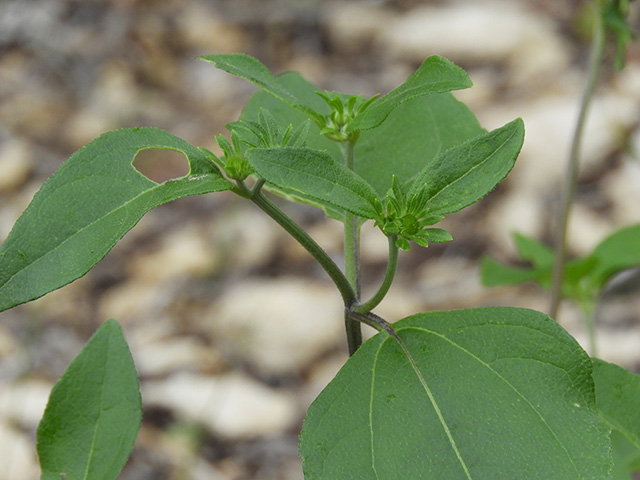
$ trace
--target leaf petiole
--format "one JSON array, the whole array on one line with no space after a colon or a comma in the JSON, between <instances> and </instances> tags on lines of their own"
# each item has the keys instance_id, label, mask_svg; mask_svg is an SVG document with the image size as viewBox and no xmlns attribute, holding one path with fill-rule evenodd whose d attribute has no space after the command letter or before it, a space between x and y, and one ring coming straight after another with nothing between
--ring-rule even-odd
<instances>
[{"instance_id":1,"label":"leaf petiole","mask_svg":"<svg viewBox=\"0 0 640 480\"><path fill-rule=\"evenodd\" d=\"M371 311L381 302L388 292L394 279L398 261L398 254L399 250L396 244L397 236L393 235L388 237L389 249L389 257L386 271L382 282L377 292L366 302L356 305L353 309L354 312L365 314Z\"/></svg>"}]
</instances>

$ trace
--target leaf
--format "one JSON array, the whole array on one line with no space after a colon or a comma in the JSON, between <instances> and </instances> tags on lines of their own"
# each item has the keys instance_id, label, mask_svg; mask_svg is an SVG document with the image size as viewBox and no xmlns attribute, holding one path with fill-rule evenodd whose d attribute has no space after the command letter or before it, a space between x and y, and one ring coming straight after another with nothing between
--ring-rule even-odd
<instances>
[{"instance_id":1,"label":"leaf","mask_svg":"<svg viewBox=\"0 0 640 480\"><path fill-rule=\"evenodd\" d=\"M493 286L517 284L521 284L527 282L537 282L546 289L550 284L552 267L554 259L553 251L533 238L518 233L514 233L514 239L519 256L524 260L532 262L532 267L517 267L501 264L488 257L483 257L481 261L481 282L486 286Z\"/></svg>"},{"instance_id":2,"label":"leaf","mask_svg":"<svg viewBox=\"0 0 640 480\"><path fill-rule=\"evenodd\" d=\"M542 276L549 272L541 272L538 270L530 268L520 268L502 264L486 256L481 258L481 283L486 286L514 285L532 281L540 281Z\"/></svg>"},{"instance_id":3,"label":"leaf","mask_svg":"<svg viewBox=\"0 0 640 480\"><path fill-rule=\"evenodd\" d=\"M278 187L286 189L335 206L365 218L373 219L377 218L382 210L382 206L373 189L367 182L343 165L336 162L325 152L303 147L284 147L282 148L269 148L249 149L246 154L248 160L257 173L267 181Z\"/></svg>"},{"instance_id":4,"label":"leaf","mask_svg":"<svg viewBox=\"0 0 640 480\"><path fill-rule=\"evenodd\" d=\"M590 283L600 290L613 275L626 269L640 265L640 224L636 224L619 230L614 233L602 241L594 250L590 256L597 259L597 266L589 273Z\"/></svg>"},{"instance_id":5,"label":"leaf","mask_svg":"<svg viewBox=\"0 0 640 480\"><path fill-rule=\"evenodd\" d=\"M130 454L140 427L142 410L138 379L131 355L118 323L112 319L106 322L92 337L81 352L72 362L52 390L46 410L37 430L37 449L42 472L42 480L111 480L117 477Z\"/></svg>"},{"instance_id":6,"label":"leaf","mask_svg":"<svg viewBox=\"0 0 640 480\"><path fill-rule=\"evenodd\" d=\"M514 238L517 250L520 256L524 260L531 261L536 268L548 268L552 267L554 260L554 254L552 250L543 244L532 238L519 233L515 233Z\"/></svg>"},{"instance_id":7,"label":"leaf","mask_svg":"<svg viewBox=\"0 0 640 480\"><path fill-rule=\"evenodd\" d=\"M437 154L484 132L475 117L464 104L458 101L449 93L413 98L398 106L380 126L372 130L362 131L355 146L355 171L373 187L381 200L391 186L392 175L396 174L403 183L410 180L420 171L427 161ZM263 90L254 94L243 110L241 120L256 122L261 108L268 109L281 126L298 125L306 120L306 116ZM319 89L297 74L292 72L277 77L286 88L315 110L322 113L328 113L328 105L315 93ZM309 127L307 146L326 151L337 162L345 162L339 144L320 135L318 125L314 124ZM343 219L343 213L333 205L293 192L279 189L278 193L292 200L303 202L322 208L331 218Z\"/></svg>"},{"instance_id":8,"label":"leaf","mask_svg":"<svg viewBox=\"0 0 640 480\"><path fill-rule=\"evenodd\" d=\"M593 358L593 379L595 384L596 400L597 406L603 419L612 427L612 444L615 462L614 480L623 479L630 479L632 472L640 471L640 376L633 373L617 365Z\"/></svg>"},{"instance_id":9,"label":"leaf","mask_svg":"<svg viewBox=\"0 0 640 480\"><path fill-rule=\"evenodd\" d=\"M640 473L640 450L635 446L621 433L614 429L611 434L612 450L612 454L614 462L614 467L612 471L612 480L633 480L633 473Z\"/></svg>"},{"instance_id":10,"label":"leaf","mask_svg":"<svg viewBox=\"0 0 640 480\"><path fill-rule=\"evenodd\" d=\"M349 124L348 129L352 131L366 130L374 128L380 125L398 105L414 98L431 94L447 92L471 87L472 83L465 71L445 58L437 56L431 56L425 60L421 66L401 85L382 97L373 102L364 112L358 115L354 121Z\"/></svg>"},{"instance_id":11,"label":"leaf","mask_svg":"<svg viewBox=\"0 0 640 480\"><path fill-rule=\"evenodd\" d=\"M225 190L231 187L211 160L197 148L165 131L153 128L119 129L102 135L75 153L46 181L17 222L6 240L0 247L0 311L37 298L82 276L104 257L123 235L134 226L147 211L159 205L186 196ZM182 152L189 161L190 171L188 175L159 184L145 177L131 165L138 151L150 148L165 148Z\"/></svg>"},{"instance_id":12,"label":"leaf","mask_svg":"<svg viewBox=\"0 0 640 480\"><path fill-rule=\"evenodd\" d=\"M305 476L307 480L368 479L488 479L529 480L533 479L606 480L611 465L608 430L596 412L590 359L573 338L548 316L531 310L500 307L416 314L396 323L394 328L413 358L413 363L394 339L383 332L364 343L310 407L301 435L300 448Z\"/></svg>"},{"instance_id":13,"label":"leaf","mask_svg":"<svg viewBox=\"0 0 640 480\"><path fill-rule=\"evenodd\" d=\"M485 133L474 115L465 104L457 100L449 93L443 93L414 98L398 106L380 126L371 130L362 131L355 146L355 170L373 186L381 199L391 187L391 176L395 174L402 183L410 182L437 155L459 144Z\"/></svg>"},{"instance_id":14,"label":"leaf","mask_svg":"<svg viewBox=\"0 0 640 480\"><path fill-rule=\"evenodd\" d=\"M311 118L317 121L321 121L323 116L316 112L308 105L296 97L297 96L285 87L277 77L272 74L260 61L255 58L245 54L218 54L214 55L202 56L197 58L213 64L218 68L231 74L245 79L282 101Z\"/></svg>"},{"instance_id":15,"label":"leaf","mask_svg":"<svg viewBox=\"0 0 640 480\"><path fill-rule=\"evenodd\" d=\"M508 124L472 140L466 142L438 155L428 162L414 180L409 194L424 195L428 198L426 204L426 213L437 214L453 213L477 201L491 191L509 172L513 166L524 141L524 126L522 120L516 119Z\"/></svg>"},{"instance_id":16,"label":"leaf","mask_svg":"<svg viewBox=\"0 0 640 480\"><path fill-rule=\"evenodd\" d=\"M620 432L639 449L640 447L640 376L633 373L617 365L593 358L593 376L595 387L597 405L601 415L607 423Z\"/></svg>"}]
</instances>

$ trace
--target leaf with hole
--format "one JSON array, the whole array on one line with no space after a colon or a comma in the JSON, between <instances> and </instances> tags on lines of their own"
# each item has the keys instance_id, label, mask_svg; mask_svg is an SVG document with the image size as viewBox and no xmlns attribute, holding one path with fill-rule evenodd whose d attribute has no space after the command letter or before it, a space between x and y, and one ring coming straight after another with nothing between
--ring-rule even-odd
<instances>
[{"instance_id":1,"label":"leaf with hole","mask_svg":"<svg viewBox=\"0 0 640 480\"><path fill-rule=\"evenodd\" d=\"M37 438L37 450L42 472L41 480L111 480L117 477L131 452L141 423L142 410L138 379L131 355L118 323L111 318L91 338L80 353L72 362L52 390L46 410L38 427Z\"/></svg>"},{"instance_id":2,"label":"leaf with hole","mask_svg":"<svg viewBox=\"0 0 640 480\"><path fill-rule=\"evenodd\" d=\"M43 185L16 223L5 242L0 247L0 311L34 299L63 286L82 276L106 255L111 249L140 219L146 212L157 206L182 197L225 190L232 186L221 174L216 165L200 150L170 133L154 128L136 128L118 130L104 134L73 154ZM157 148L174 150L183 153L189 162L189 173L185 176L159 184L145 177L133 167L132 163L138 151Z\"/></svg>"},{"instance_id":3,"label":"leaf with hole","mask_svg":"<svg viewBox=\"0 0 640 480\"><path fill-rule=\"evenodd\" d=\"M331 480L342 478L401 480L412 478L512 480L551 479L602 480L607 478L611 462L609 450L609 432L596 411L590 359L573 338L548 316L531 310L497 307L413 315L392 325L410 353L410 359L395 339L383 332L364 343L310 407L301 435L300 448L305 477L310 480Z\"/></svg>"}]
</instances>

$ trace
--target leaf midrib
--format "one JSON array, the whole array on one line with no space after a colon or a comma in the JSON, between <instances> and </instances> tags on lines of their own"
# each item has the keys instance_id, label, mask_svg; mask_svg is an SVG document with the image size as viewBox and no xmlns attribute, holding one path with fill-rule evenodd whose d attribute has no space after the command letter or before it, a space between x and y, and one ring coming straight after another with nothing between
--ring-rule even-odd
<instances>
[{"instance_id":1,"label":"leaf midrib","mask_svg":"<svg viewBox=\"0 0 640 480\"><path fill-rule=\"evenodd\" d=\"M413 325L408 327L398 329L397 331L408 330L416 330L431 334L447 342L469 356L487 369L503 382L530 407L532 411L536 414L558 444L565 453L576 473L580 476L580 472L573 459L564 445L539 411L514 385L492 367L470 351L442 334L425 328Z\"/></svg>"}]
</instances>

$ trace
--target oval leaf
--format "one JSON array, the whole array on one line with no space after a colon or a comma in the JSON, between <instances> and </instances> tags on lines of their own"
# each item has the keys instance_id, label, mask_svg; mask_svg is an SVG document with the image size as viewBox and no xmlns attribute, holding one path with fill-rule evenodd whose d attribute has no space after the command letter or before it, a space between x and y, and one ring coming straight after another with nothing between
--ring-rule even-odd
<instances>
[{"instance_id":1,"label":"oval leaf","mask_svg":"<svg viewBox=\"0 0 640 480\"><path fill-rule=\"evenodd\" d=\"M111 480L117 477L131 452L141 423L141 402L138 379L131 355L118 323L113 319L106 322L92 337L81 352L72 362L52 390L46 410L37 432L37 449L42 472L42 480Z\"/></svg>"},{"instance_id":2,"label":"oval leaf","mask_svg":"<svg viewBox=\"0 0 640 480\"><path fill-rule=\"evenodd\" d=\"M520 151L524 140L524 125L521 119L517 119L504 126L441 153L427 163L414 181L409 194L424 195L429 199L426 205L426 213L437 214L453 213L477 201L491 191L511 170Z\"/></svg>"},{"instance_id":3,"label":"oval leaf","mask_svg":"<svg viewBox=\"0 0 640 480\"><path fill-rule=\"evenodd\" d=\"M431 94L447 92L471 87L472 83L466 72L445 58L438 56L431 56L425 60L421 66L402 84L375 101L348 126L349 131L367 130L379 126L397 106L411 99Z\"/></svg>"},{"instance_id":4,"label":"oval leaf","mask_svg":"<svg viewBox=\"0 0 640 480\"><path fill-rule=\"evenodd\" d=\"M218 54L198 57L198 59L206 61L213 64L218 68L231 74L241 77L259 87L259 88L315 120L321 122L323 117L302 100L297 97L295 93L288 89L285 85L280 82L279 77L274 76L265 65L255 58L245 54Z\"/></svg>"},{"instance_id":5,"label":"oval leaf","mask_svg":"<svg viewBox=\"0 0 640 480\"><path fill-rule=\"evenodd\" d=\"M368 219L376 219L383 208L372 187L364 180L345 166L337 162L326 152L303 147L284 147L278 148L250 149L246 155L249 162L258 174L268 182L278 187L309 196L314 199L322 201Z\"/></svg>"},{"instance_id":6,"label":"oval leaf","mask_svg":"<svg viewBox=\"0 0 640 480\"><path fill-rule=\"evenodd\" d=\"M608 430L596 412L590 359L573 338L545 314L528 310L511 308L485 308L458 311L417 314L393 325L411 355L410 360L395 339L382 332L361 347L310 407L301 435L300 450L306 478L316 480L345 478L398 480L411 479L523 479L601 480L607 478L611 465Z\"/></svg>"},{"instance_id":7,"label":"oval leaf","mask_svg":"<svg viewBox=\"0 0 640 480\"><path fill-rule=\"evenodd\" d=\"M73 154L43 185L16 223L5 242L0 247L0 311L37 298L82 276L107 254L111 249L140 219L149 210L157 206L185 196L225 190L231 187L211 160L195 147L168 132L153 128L136 128L118 130L104 134ZM188 159L190 170L188 175L159 184L142 175L133 167L132 162L139 151L151 148L165 148L183 153Z\"/></svg>"}]
</instances>

